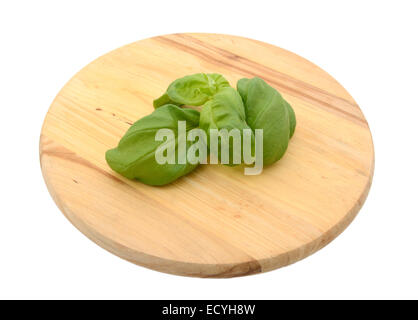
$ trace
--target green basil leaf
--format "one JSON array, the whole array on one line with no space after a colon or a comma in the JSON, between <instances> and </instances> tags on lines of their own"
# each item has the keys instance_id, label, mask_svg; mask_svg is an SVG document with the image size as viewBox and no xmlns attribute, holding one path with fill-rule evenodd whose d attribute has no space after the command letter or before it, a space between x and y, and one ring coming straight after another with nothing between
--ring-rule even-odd
<instances>
[{"instance_id":1,"label":"green basil leaf","mask_svg":"<svg viewBox=\"0 0 418 320\"><path fill-rule=\"evenodd\" d=\"M157 108L168 103L180 105L201 106L218 92L220 88L226 87L230 87L229 83L222 75L213 73L214 74L196 73L198 74L189 75L178 79L171 83L164 94L153 102L154 107Z\"/></svg>"},{"instance_id":2,"label":"green basil leaf","mask_svg":"<svg viewBox=\"0 0 418 320\"><path fill-rule=\"evenodd\" d=\"M269 165L279 160L284 154L287 149L289 139L293 134L296 122L293 110L287 102L282 97L279 92L270 86L262 79L256 77L251 79L244 78L239 80L237 84L238 91L244 102L246 117L246 121L253 130L258 129L263 129L263 159L264 165Z\"/></svg>"},{"instance_id":3,"label":"green basil leaf","mask_svg":"<svg viewBox=\"0 0 418 320\"><path fill-rule=\"evenodd\" d=\"M169 104L157 109L151 114L139 120L132 125L121 139L117 147L106 152L106 161L113 170L130 179L136 179L146 184L153 185L165 185L190 172L196 168L198 164L191 164L187 162L179 165L177 159L174 164L159 164L156 160L155 153L158 147L167 141L155 141L156 134L159 129L171 129L175 134L175 153L177 158L178 150L178 121L186 121L186 133L194 128L199 127L199 112L195 110L183 108ZM186 152L192 144L192 142L186 140Z\"/></svg>"},{"instance_id":4,"label":"green basil leaf","mask_svg":"<svg viewBox=\"0 0 418 320\"><path fill-rule=\"evenodd\" d=\"M214 95L212 99L206 102L202 107L199 126L206 132L208 142L208 146L210 146L210 129L215 129L220 130L225 129L229 131L233 129L238 129L240 133L241 145L241 163L243 159L242 154L243 129L251 129L245 121L245 109L241 98L237 91L231 87L220 88L219 92ZM228 138L229 144L229 165L233 165L233 153L234 149L232 136ZM221 139L218 139L218 157L221 161Z\"/></svg>"},{"instance_id":5,"label":"green basil leaf","mask_svg":"<svg viewBox=\"0 0 418 320\"><path fill-rule=\"evenodd\" d=\"M153 101L154 108L157 108L167 104L173 104L178 106L182 106L182 104L179 104L175 102L170 99L167 93L165 93L160 97L158 98Z\"/></svg>"}]
</instances>

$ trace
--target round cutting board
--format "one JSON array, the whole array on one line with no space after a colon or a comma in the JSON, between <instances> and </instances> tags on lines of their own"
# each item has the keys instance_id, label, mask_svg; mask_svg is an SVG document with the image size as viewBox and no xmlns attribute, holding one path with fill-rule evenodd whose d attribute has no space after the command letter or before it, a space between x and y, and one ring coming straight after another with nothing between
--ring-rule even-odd
<instances>
[{"instance_id":1,"label":"round cutting board","mask_svg":"<svg viewBox=\"0 0 418 320\"><path fill-rule=\"evenodd\" d=\"M41 167L48 189L62 212L82 233L107 250L138 265L173 274L202 277L227 277L247 275L267 271L290 264L311 254L327 244L348 226L364 202L371 184L374 165L374 153L371 135L366 120L354 100L340 84L324 71L310 62L290 52L272 45L240 37L215 34L171 34L135 42L104 55L85 67L68 82L53 101L42 128L40 147ZM297 120L296 131L283 158L256 176L244 176L242 167L228 167L220 165L202 165L190 174L164 187L153 187L129 180L111 170L105 160L105 151L114 147L133 122L153 111L152 101L163 93L170 82L182 76L200 72L223 74L234 87L240 78L259 76L277 89L294 108Z\"/></svg>"}]
</instances>

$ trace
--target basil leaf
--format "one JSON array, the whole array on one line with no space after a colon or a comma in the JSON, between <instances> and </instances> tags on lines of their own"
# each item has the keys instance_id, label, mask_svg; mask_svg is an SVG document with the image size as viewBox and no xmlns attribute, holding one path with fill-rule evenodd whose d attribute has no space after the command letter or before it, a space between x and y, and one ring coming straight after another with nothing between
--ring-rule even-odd
<instances>
[{"instance_id":1,"label":"basil leaf","mask_svg":"<svg viewBox=\"0 0 418 320\"><path fill-rule=\"evenodd\" d=\"M246 120L248 124L253 130L258 129L263 129L263 159L264 165L269 165L279 160L284 154L287 149L289 138L292 136L295 129L296 121L293 109L282 97L278 91L273 88L260 78L255 77L251 79L244 78L239 80L237 84L238 91L243 100L246 114Z\"/></svg>"},{"instance_id":2,"label":"basil leaf","mask_svg":"<svg viewBox=\"0 0 418 320\"><path fill-rule=\"evenodd\" d=\"M242 145L243 129L251 129L245 121L245 109L241 98L237 91L231 87L220 88L219 92L214 95L212 99L206 102L202 107L199 126L206 132L209 147L211 144L210 130L215 129L220 130L225 129L229 131L233 129L238 129L240 134L240 138L241 154L240 152L241 163L243 159L242 154ZM233 158L234 146L232 137L228 136L229 154L228 164L233 166ZM221 147L221 139L218 139L218 159L221 159L222 152ZM253 144L253 138L252 140L252 146Z\"/></svg>"},{"instance_id":3,"label":"basil leaf","mask_svg":"<svg viewBox=\"0 0 418 320\"><path fill-rule=\"evenodd\" d=\"M151 114L139 120L132 125L121 139L117 147L106 152L106 161L113 170L130 179L136 179L146 184L153 185L165 185L190 172L196 168L198 164L191 164L187 162L184 164L179 164L177 158L174 164L160 164L156 162L155 152L159 146L168 141L156 141L156 134L159 129L171 129L175 134L175 154L178 155L178 121L186 121L186 133L199 125L199 112L195 110L181 108L175 105L169 104L157 109ZM193 143L186 139L186 152Z\"/></svg>"},{"instance_id":4,"label":"basil leaf","mask_svg":"<svg viewBox=\"0 0 418 320\"><path fill-rule=\"evenodd\" d=\"M222 75L214 73L213 74L197 73L198 74L189 75L178 79L171 83L165 93L153 102L154 108L157 108L168 103L182 105L198 106L202 105L216 94L220 88L226 87L230 87L229 83Z\"/></svg>"}]
</instances>

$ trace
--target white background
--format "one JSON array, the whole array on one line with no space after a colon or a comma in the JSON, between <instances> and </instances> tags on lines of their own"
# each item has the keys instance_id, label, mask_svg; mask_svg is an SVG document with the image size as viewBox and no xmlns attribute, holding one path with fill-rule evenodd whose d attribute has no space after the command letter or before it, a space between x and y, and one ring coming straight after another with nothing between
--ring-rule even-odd
<instances>
[{"instance_id":1,"label":"white background","mask_svg":"<svg viewBox=\"0 0 418 320\"><path fill-rule=\"evenodd\" d=\"M213 299L368 298L418 298L418 226L417 193L418 73L418 10L416 1L222 1L72 1L1 1L0 8L0 112L1 129L0 170L0 298L62 298ZM43 119L55 95L71 76L93 59L124 44L157 35L177 32L209 32L239 35L268 42L292 51L312 61L327 71L345 86L361 107L369 123L375 143L376 165L374 181L367 201L355 220L342 235L317 253L291 266L268 273L247 277L222 280L189 278L164 274L133 265L103 250L81 234L64 218L49 195L42 178L38 155L38 140Z\"/></svg>"}]
</instances>

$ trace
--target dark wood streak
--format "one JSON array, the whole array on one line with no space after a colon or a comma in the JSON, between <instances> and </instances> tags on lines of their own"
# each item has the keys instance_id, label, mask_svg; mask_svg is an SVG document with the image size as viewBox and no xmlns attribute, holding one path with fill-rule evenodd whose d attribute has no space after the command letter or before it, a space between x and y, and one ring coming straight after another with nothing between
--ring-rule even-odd
<instances>
[{"instance_id":1,"label":"dark wood streak","mask_svg":"<svg viewBox=\"0 0 418 320\"><path fill-rule=\"evenodd\" d=\"M322 94L345 103L350 106L358 108L358 105L349 101L348 100L335 95L327 91L307 83L294 78L282 72L272 69L271 68L256 62L243 57L219 47L210 44L186 34L175 34L171 36L183 38L196 44L204 47L210 50L214 50L219 54L227 58L239 61L252 67L257 69L262 68L266 72L271 74L284 80L295 84L295 86L302 87L308 90L314 91L317 93Z\"/></svg>"},{"instance_id":2,"label":"dark wood streak","mask_svg":"<svg viewBox=\"0 0 418 320\"><path fill-rule=\"evenodd\" d=\"M156 37L157 40L178 48L185 52L192 54L212 63L216 63L235 71L253 76L261 77L280 90L303 100L320 106L354 120L362 126L367 126L367 122L362 118L354 114L340 108L336 107L337 104L351 108L358 108L358 106L344 99L334 96L323 90L293 78L280 72L223 49L211 45L190 36L176 34L169 36L164 36ZM195 48L184 43L185 40L193 43L205 49L201 50ZM180 42L168 37L176 37L184 42ZM239 61L239 65L235 63L235 61ZM220 55L221 59L215 57ZM253 71L260 70L260 72Z\"/></svg>"},{"instance_id":3,"label":"dark wood streak","mask_svg":"<svg viewBox=\"0 0 418 320\"><path fill-rule=\"evenodd\" d=\"M76 163L94 170L118 182L128 186L125 182L117 177L86 160L72 152L62 147L62 151L61 149L56 147L53 149L45 150L45 149L41 151L41 159L45 155L56 157ZM73 179L74 182L77 181Z\"/></svg>"},{"instance_id":4,"label":"dark wood streak","mask_svg":"<svg viewBox=\"0 0 418 320\"><path fill-rule=\"evenodd\" d=\"M123 122L131 126L135 122L133 122L129 120L124 117L118 116L116 116L116 114L112 112L107 112L107 113L112 115L112 117L114 117L118 119L118 120ZM96 111L103 111L103 109L101 108L95 108Z\"/></svg>"},{"instance_id":5,"label":"dark wood streak","mask_svg":"<svg viewBox=\"0 0 418 320\"><path fill-rule=\"evenodd\" d=\"M209 278L227 278L237 276L244 276L256 274L262 272L262 269L260 263L254 260L254 261L247 262L239 264L228 269L222 272L219 272L215 274L205 275L199 275L200 277Z\"/></svg>"}]
</instances>

